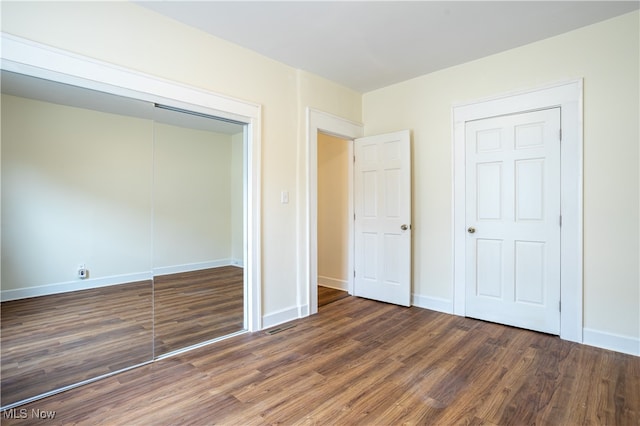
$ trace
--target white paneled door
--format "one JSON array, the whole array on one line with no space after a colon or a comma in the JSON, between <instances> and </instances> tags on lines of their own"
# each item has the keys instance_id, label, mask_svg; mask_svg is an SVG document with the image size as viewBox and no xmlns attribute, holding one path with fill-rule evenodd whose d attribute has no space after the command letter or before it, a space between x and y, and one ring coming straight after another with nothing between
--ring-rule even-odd
<instances>
[{"instance_id":1,"label":"white paneled door","mask_svg":"<svg viewBox=\"0 0 640 426\"><path fill-rule=\"evenodd\" d=\"M410 307L411 299L411 189L410 132L405 131L361 138L354 141L355 162L354 167L355 227L355 264L354 295Z\"/></svg>"},{"instance_id":2,"label":"white paneled door","mask_svg":"<svg viewBox=\"0 0 640 426\"><path fill-rule=\"evenodd\" d=\"M560 142L560 107L466 122L466 220L467 230L466 253L466 316L553 334L560 334Z\"/></svg>"}]
</instances>

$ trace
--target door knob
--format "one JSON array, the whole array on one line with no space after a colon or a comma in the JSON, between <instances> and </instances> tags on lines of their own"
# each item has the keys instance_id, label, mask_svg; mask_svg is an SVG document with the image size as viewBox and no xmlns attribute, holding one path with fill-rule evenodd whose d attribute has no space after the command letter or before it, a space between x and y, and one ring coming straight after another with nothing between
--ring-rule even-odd
<instances>
[{"instance_id":1,"label":"door knob","mask_svg":"<svg viewBox=\"0 0 640 426\"><path fill-rule=\"evenodd\" d=\"M476 232L476 229L473 227L469 227L468 229L468 233L472 234Z\"/></svg>"},{"instance_id":2,"label":"door knob","mask_svg":"<svg viewBox=\"0 0 640 426\"><path fill-rule=\"evenodd\" d=\"M402 225L401 226L401 230L405 231L409 229L409 226L405 224L404 224Z\"/></svg>"}]
</instances>

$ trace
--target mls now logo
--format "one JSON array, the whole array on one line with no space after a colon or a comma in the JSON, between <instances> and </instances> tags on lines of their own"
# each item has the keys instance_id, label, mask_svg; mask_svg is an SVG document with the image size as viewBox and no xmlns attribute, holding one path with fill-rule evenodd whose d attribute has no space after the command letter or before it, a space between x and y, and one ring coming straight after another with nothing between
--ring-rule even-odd
<instances>
[{"instance_id":1,"label":"mls now logo","mask_svg":"<svg viewBox=\"0 0 640 426\"><path fill-rule=\"evenodd\" d=\"M14 408L10 409L4 410L3 411L2 419L25 419L29 418L44 419L54 419L56 415L56 411L46 411L38 409L33 409L30 411L26 409L19 409Z\"/></svg>"},{"instance_id":2,"label":"mls now logo","mask_svg":"<svg viewBox=\"0 0 640 426\"><path fill-rule=\"evenodd\" d=\"M28 410L26 409L17 409L13 408L11 409L3 410L3 418L6 419L24 419L28 418Z\"/></svg>"}]
</instances>

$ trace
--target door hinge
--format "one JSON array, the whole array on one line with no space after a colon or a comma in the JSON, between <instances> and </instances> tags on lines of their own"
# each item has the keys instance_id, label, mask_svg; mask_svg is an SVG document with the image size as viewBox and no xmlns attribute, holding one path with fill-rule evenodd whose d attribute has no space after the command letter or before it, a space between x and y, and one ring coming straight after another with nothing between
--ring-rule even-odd
<instances>
[{"instance_id":1,"label":"door hinge","mask_svg":"<svg viewBox=\"0 0 640 426\"><path fill-rule=\"evenodd\" d=\"M562 141L562 135L563 137L562 133L562 129L560 127L559 132L559 140Z\"/></svg>"},{"instance_id":2,"label":"door hinge","mask_svg":"<svg viewBox=\"0 0 640 426\"><path fill-rule=\"evenodd\" d=\"M353 273L354 279L356 276L356 272L354 269Z\"/></svg>"},{"instance_id":3,"label":"door hinge","mask_svg":"<svg viewBox=\"0 0 640 426\"><path fill-rule=\"evenodd\" d=\"M356 162L356 158L354 154L353 160L354 164Z\"/></svg>"},{"instance_id":4,"label":"door hinge","mask_svg":"<svg viewBox=\"0 0 640 426\"><path fill-rule=\"evenodd\" d=\"M562 224L562 215L560 215L559 218L559 225L561 228Z\"/></svg>"},{"instance_id":5,"label":"door hinge","mask_svg":"<svg viewBox=\"0 0 640 426\"><path fill-rule=\"evenodd\" d=\"M354 212L353 218L354 222L356 219L356 215Z\"/></svg>"},{"instance_id":6,"label":"door hinge","mask_svg":"<svg viewBox=\"0 0 640 426\"><path fill-rule=\"evenodd\" d=\"M559 312L561 312L561 302L560 300L558 306Z\"/></svg>"}]
</instances>

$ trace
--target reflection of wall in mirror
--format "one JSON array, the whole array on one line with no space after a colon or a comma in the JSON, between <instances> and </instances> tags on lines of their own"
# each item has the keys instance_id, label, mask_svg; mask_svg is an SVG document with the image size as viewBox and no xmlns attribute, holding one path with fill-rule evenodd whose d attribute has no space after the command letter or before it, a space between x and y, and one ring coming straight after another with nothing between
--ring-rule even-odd
<instances>
[{"instance_id":1,"label":"reflection of wall in mirror","mask_svg":"<svg viewBox=\"0 0 640 426\"><path fill-rule=\"evenodd\" d=\"M82 282L86 288L93 281L109 277L125 278L149 270L151 263L151 232L149 224L151 207L151 166L153 122L147 120L70 107L6 95L2 95L2 280L3 300L9 294L20 295L19 289L38 288L46 293L42 286L57 284L57 290L77 280L77 265L85 264L92 278Z\"/></svg>"},{"instance_id":2,"label":"reflection of wall in mirror","mask_svg":"<svg viewBox=\"0 0 640 426\"><path fill-rule=\"evenodd\" d=\"M156 123L154 154L154 241L153 266L156 274L173 273L232 264L233 198L235 192L242 194L242 183L237 187L233 186L233 147L231 135Z\"/></svg>"},{"instance_id":3,"label":"reflection of wall in mirror","mask_svg":"<svg viewBox=\"0 0 640 426\"><path fill-rule=\"evenodd\" d=\"M231 188L231 204L232 208L231 215L232 243L231 254L232 264L239 266L244 266L244 166L244 133L240 132L232 136Z\"/></svg>"},{"instance_id":4,"label":"reflection of wall in mirror","mask_svg":"<svg viewBox=\"0 0 640 426\"><path fill-rule=\"evenodd\" d=\"M53 104L6 95L2 95L2 300L129 282L150 277L154 268L187 269L188 264L208 265L228 263L240 255L233 248L233 241L242 241L242 216L240 212L240 236L236 236L232 200L238 193L242 204L242 176L238 189L230 189L238 180L232 172L239 169L242 174L242 145L239 152L240 163L231 160L234 150L232 140L241 137L161 125L182 144L182 153L162 151L162 141L154 147L154 122L148 120ZM153 189L153 179L165 178L178 168L186 165L189 173L169 186L170 192L181 197L172 202ZM154 200L176 207L170 210L172 226L162 228L162 215L169 211L153 204ZM173 167L164 174L152 170L156 159L166 158ZM83 263L91 273L88 280L77 279L77 267Z\"/></svg>"}]
</instances>

